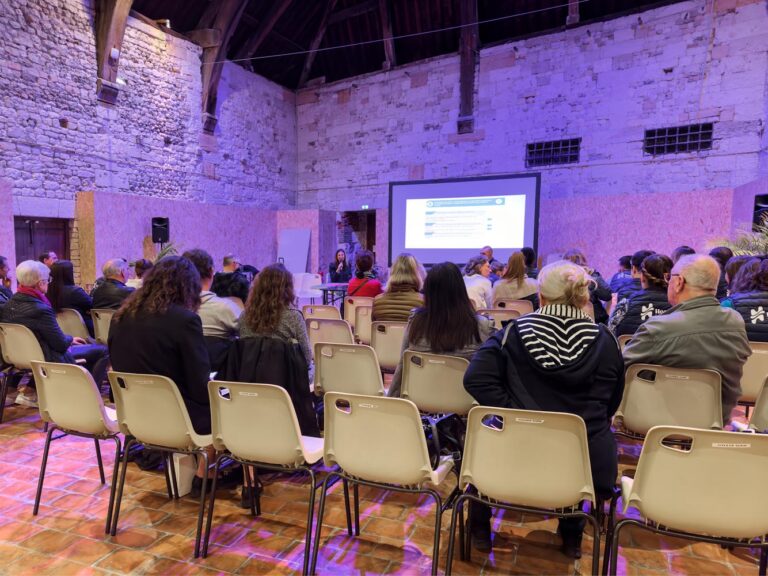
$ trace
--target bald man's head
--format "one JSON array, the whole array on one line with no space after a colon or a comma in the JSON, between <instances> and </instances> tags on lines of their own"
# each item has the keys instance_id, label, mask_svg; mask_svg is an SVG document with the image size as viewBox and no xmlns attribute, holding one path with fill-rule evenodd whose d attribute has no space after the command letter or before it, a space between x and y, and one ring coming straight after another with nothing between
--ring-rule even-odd
<instances>
[{"instance_id":1,"label":"bald man's head","mask_svg":"<svg viewBox=\"0 0 768 576\"><path fill-rule=\"evenodd\" d=\"M681 257L672 269L668 292L668 298L671 304L675 305L697 297L708 295L715 296L720 277L720 266L711 256L696 254Z\"/></svg>"}]
</instances>

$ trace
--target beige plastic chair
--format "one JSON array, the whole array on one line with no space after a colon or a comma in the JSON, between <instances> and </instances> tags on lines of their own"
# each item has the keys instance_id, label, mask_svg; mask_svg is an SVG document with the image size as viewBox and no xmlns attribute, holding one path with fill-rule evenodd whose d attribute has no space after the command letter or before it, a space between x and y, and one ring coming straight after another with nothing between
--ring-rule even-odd
<instances>
[{"instance_id":1,"label":"beige plastic chair","mask_svg":"<svg viewBox=\"0 0 768 576\"><path fill-rule=\"evenodd\" d=\"M355 308L358 306L372 306L374 299L370 297L352 296L344 296L344 317L350 324L353 330L355 329Z\"/></svg>"},{"instance_id":2,"label":"beige plastic chair","mask_svg":"<svg viewBox=\"0 0 768 576\"><path fill-rule=\"evenodd\" d=\"M380 321L372 323L371 341L371 345L375 350L381 369L385 371L392 372L396 369L400 361L401 357L402 344L407 323L403 322L389 322Z\"/></svg>"},{"instance_id":3,"label":"beige plastic chair","mask_svg":"<svg viewBox=\"0 0 768 576\"><path fill-rule=\"evenodd\" d=\"M175 453L196 454L202 457L207 470L209 464L206 448L212 444L212 435L199 435L194 430L185 404L175 383L169 378L157 375L137 374L110 371L108 374L115 401L120 432L132 438L126 442L113 516L111 535L116 535L118 521L130 447L136 443L163 451L169 454ZM199 505L194 557L199 557L207 483L207 474L203 479ZM172 493L178 497L179 492L171 463L166 467L171 468L173 485Z\"/></svg>"},{"instance_id":4,"label":"beige plastic chair","mask_svg":"<svg viewBox=\"0 0 768 576\"><path fill-rule=\"evenodd\" d=\"M355 317L354 332L358 341L363 344L370 344L372 335L372 313L373 307L360 305L355 307Z\"/></svg>"},{"instance_id":5,"label":"beige plastic chair","mask_svg":"<svg viewBox=\"0 0 768 576\"><path fill-rule=\"evenodd\" d=\"M517 310L520 315L531 313L535 310L531 301L527 300L501 298L493 301L493 309Z\"/></svg>"},{"instance_id":6,"label":"beige plastic chair","mask_svg":"<svg viewBox=\"0 0 768 576\"><path fill-rule=\"evenodd\" d=\"M57 321L63 333L76 337L82 338L86 340L90 338L90 335L84 322L82 317L78 311L73 309L64 308L56 314Z\"/></svg>"},{"instance_id":7,"label":"beige plastic chair","mask_svg":"<svg viewBox=\"0 0 768 576\"><path fill-rule=\"evenodd\" d=\"M763 384L768 374L768 342L750 342L752 353L744 365L741 382L742 394L738 402L740 404L750 406L754 405L763 389Z\"/></svg>"},{"instance_id":8,"label":"beige plastic chair","mask_svg":"<svg viewBox=\"0 0 768 576\"><path fill-rule=\"evenodd\" d=\"M761 433L768 433L768 376L763 383L763 388L758 396L753 409L747 426L746 427L753 431ZM737 423L733 422L731 423L735 425Z\"/></svg>"},{"instance_id":9,"label":"beige plastic chair","mask_svg":"<svg viewBox=\"0 0 768 576\"><path fill-rule=\"evenodd\" d=\"M96 341L107 346L108 343L109 330L112 318L117 311L112 309L92 309L91 311L94 327L94 334Z\"/></svg>"},{"instance_id":10,"label":"beige plastic chair","mask_svg":"<svg viewBox=\"0 0 768 576\"><path fill-rule=\"evenodd\" d=\"M0 323L0 349L5 363L12 366L3 373L2 383L0 387L0 423L2 421L7 395L9 381L11 377L23 372L32 372L32 361L43 362L45 359L41 347L35 335L29 328L18 324Z\"/></svg>"},{"instance_id":11,"label":"beige plastic chair","mask_svg":"<svg viewBox=\"0 0 768 576\"><path fill-rule=\"evenodd\" d=\"M499 308L492 308L490 309L481 309L477 310L477 313L485 316L492 320L494 329L498 330L502 328L502 323L505 323L511 320L515 320L521 316L519 310Z\"/></svg>"},{"instance_id":12,"label":"beige plastic chair","mask_svg":"<svg viewBox=\"0 0 768 576\"><path fill-rule=\"evenodd\" d=\"M120 459L121 441L118 435L118 426L113 410L105 408L99 389L88 371L78 365L41 362L34 361L32 365L37 389L39 408L42 421L53 424L48 428L40 470L37 491L32 515L38 514L51 441L60 438L65 434L94 439L101 483L106 484L100 448L99 440L112 439L116 445L115 456L105 530L109 533L113 508L116 482ZM65 433L53 439L52 435L57 429Z\"/></svg>"},{"instance_id":13,"label":"beige plastic chair","mask_svg":"<svg viewBox=\"0 0 768 576\"><path fill-rule=\"evenodd\" d=\"M724 545L761 548L760 573L764 574L768 531L768 492L766 488L766 471L768 467L768 436L760 434L748 435L739 433L667 426L651 428L646 437L634 478L622 477L621 488L625 511L631 506L641 513L641 519L625 518L618 522L609 538L611 542L611 574L615 574L620 533L625 526L631 525L658 533ZM671 443L682 436L691 442L682 448Z\"/></svg>"},{"instance_id":14,"label":"beige plastic chair","mask_svg":"<svg viewBox=\"0 0 768 576\"><path fill-rule=\"evenodd\" d=\"M305 319L310 346L314 349L315 344L320 342L331 343L354 344L354 339L351 327L347 321L343 320L316 318Z\"/></svg>"},{"instance_id":15,"label":"beige plastic chair","mask_svg":"<svg viewBox=\"0 0 768 576\"><path fill-rule=\"evenodd\" d=\"M208 512L202 556L207 556L214 509L218 471L222 460L229 457L244 465L246 483L250 488L250 475L247 471L249 466L280 472L305 472L310 476L309 506L306 529L303 573L307 575L309 563L311 539L314 515L315 492L318 487L312 465L320 461L323 455L323 438L302 436L291 399L285 389L276 385L215 381L210 381L208 387L210 402L213 446L220 455L217 459ZM251 512L256 515L253 497L255 490L251 490Z\"/></svg>"},{"instance_id":16,"label":"beige plastic chair","mask_svg":"<svg viewBox=\"0 0 768 576\"><path fill-rule=\"evenodd\" d=\"M600 529L596 518L580 510L582 502L587 501L597 504L590 464L586 426L580 417L572 414L508 409L477 406L469 412L464 455L460 475L460 487L463 491L469 485L475 486L479 494L465 492L456 501L452 514L446 574L451 574L455 533L458 518L463 527L463 504L465 500L529 514L534 513L561 518L581 517L587 519L592 525L594 533L594 550L600 550ZM460 533L460 544L468 561L471 535L464 542ZM599 552L593 555L593 574L599 574Z\"/></svg>"},{"instance_id":17,"label":"beige plastic chair","mask_svg":"<svg viewBox=\"0 0 768 576\"><path fill-rule=\"evenodd\" d=\"M381 372L375 351L370 346L353 344L316 343L314 349L315 366L314 381L314 390L316 394L323 394L327 392L338 392L377 396L381 396L385 394Z\"/></svg>"},{"instance_id":18,"label":"beige plastic chair","mask_svg":"<svg viewBox=\"0 0 768 576\"><path fill-rule=\"evenodd\" d=\"M302 307L302 313L305 319L313 318L332 319L341 320L341 316L339 310L336 306L326 305L306 305Z\"/></svg>"},{"instance_id":19,"label":"beige plastic chair","mask_svg":"<svg viewBox=\"0 0 768 576\"><path fill-rule=\"evenodd\" d=\"M314 304L314 298L322 298L323 292L320 290L311 288L314 286L323 284L323 279L320 274L302 273L303 274L294 275L294 287L297 293L297 298L302 299L309 299L312 304ZM295 277L300 275L300 280Z\"/></svg>"},{"instance_id":20,"label":"beige plastic chair","mask_svg":"<svg viewBox=\"0 0 768 576\"><path fill-rule=\"evenodd\" d=\"M614 418L617 434L641 440L652 427L663 425L710 429L719 429L723 427L722 416L721 375L713 370L672 368L647 364L636 364L628 367L625 378L625 389L621 404ZM648 379L652 375L656 380Z\"/></svg>"},{"instance_id":21,"label":"beige plastic chair","mask_svg":"<svg viewBox=\"0 0 768 576\"><path fill-rule=\"evenodd\" d=\"M631 339L633 335L627 334L625 334L617 337L620 349L621 350L623 351L627 344Z\"/></svg>"},{"instance_id":22,"label":"beige plastic chair","mask_svg":"<svg viewBox=\"0 0 768 576\"><path fill-rule=\"evenodd\" d=\"M432 575L437 574L442 503L439 493L425 484L440 485L454 466L450 456L442 457L436 469L432 469L417 407L411 401L399 398L376 397L330 392L325 395L325 441L324 462L328 467L339 466L338 470L330 472L323 484L310 573L315 574L327 492L332 479L339 477L353 484L355 492L355 535L360 533L358 488L359 484L399 492L422 493L430 495L436 503ZM346 510L349 516L349 505L345 500Z\"/></svg>"}]
</instances>

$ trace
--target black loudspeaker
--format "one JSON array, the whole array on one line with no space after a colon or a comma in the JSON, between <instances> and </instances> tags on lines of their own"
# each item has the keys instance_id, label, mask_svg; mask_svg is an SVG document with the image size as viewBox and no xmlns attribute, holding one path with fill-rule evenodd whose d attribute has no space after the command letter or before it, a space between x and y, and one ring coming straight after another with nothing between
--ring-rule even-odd
<instances>
[{"instance_id":1,"label":"black loudspeaker","mask_svg":"<svg viewBox=\"0 0 768 576\"><path fill-rule=\"evenodd\" d=\"M169 228L169 218L163 217L152 217L152 239L153 243L165 243L169 242L170 233Z\"/></svg>"},{"instance_id":2,"label":"black loudspeaker","mask_svg":"<svg viewBox=\"0 0 768 576\"><path fill-rule=\"evenodd\" d=\"M753 211L753 231L756 231L758 226L764 224L764 220L768 217L768 195L756 195L755 197Z\"/></svg>"}]
</instances>

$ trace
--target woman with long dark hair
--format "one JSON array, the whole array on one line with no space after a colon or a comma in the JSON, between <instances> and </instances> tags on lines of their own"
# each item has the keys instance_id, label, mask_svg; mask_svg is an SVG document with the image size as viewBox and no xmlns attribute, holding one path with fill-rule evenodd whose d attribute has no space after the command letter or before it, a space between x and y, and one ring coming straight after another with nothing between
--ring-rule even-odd
<instances>
[{"instance_id":1,"label":"woman with long dark hair","mask_svg":"<svg viewBox=\"0 0 768 576\"><path fill-rule=\"evenodd\" d=\"M424 305L416 310L410 320L405 332L402 347L402 352L408 349L417 351L456 356L470 359L476 351L493 332L492 322L486 317L477 315L467 293L459 268L453 263L445 262L434 266L429 270L424 285ZM389 396L399 397L402 377L402 357L388 393Z\"/></svg>"},{"instance_id":2,"label":"woman with long dark hair","mask_svg":"<svg viewBox=\"0 0 768 576\"><path fill-rule=\"evenodd\" d=\"M668 284L673 262L668 256L661 254L653 254L645 258L642 262L640 272L641 290L633 293L627 298L620 300L613 311L607 324L609 328L617 336L629 334L634 334L637 330L647 319L660 314L671 308L667 295Z\"/></svg>"},{"instance_id":3,"label":"woman with long dark hair","mask_svg":"<svg viewBox=\"0 0 768 576\"><path fill-rule=\"evenodd\" d=\"M329 264L330 281L334 283L342 283L349 282L352 276L352 270L347 260L346 253L343 249L337 249L333 262Z\"/></svg>"},{"instance_id":4,"label":"woman with long dark hair","mask_svg":"<svg viewBox=\"0 0 768 576\"><path fill-rule=\"evenodd\" d=\"M92 318L90 312L93 307L92 299L83 289L75 284L73 266L71 261L65 260L59 260L51 266L51 281L48 290L48 298L55 312L59 312L66 308L77 310L83 319L90 335L94 335Z\"/></svg>"},{"instance_id":5,"label":"woman with long dark hair","mask_svg":"<svg viewBox=\"0 0 768 576\"><path fill-rule=\"evenodd\" d=\"M749 341L758 342L768 342L768 293L768 259L759 258L755 257L747 261L736 274L732 286L732 292L727 300L732 308L736 310L743 317L747 334Z\"/></svg>"}]
</instances>

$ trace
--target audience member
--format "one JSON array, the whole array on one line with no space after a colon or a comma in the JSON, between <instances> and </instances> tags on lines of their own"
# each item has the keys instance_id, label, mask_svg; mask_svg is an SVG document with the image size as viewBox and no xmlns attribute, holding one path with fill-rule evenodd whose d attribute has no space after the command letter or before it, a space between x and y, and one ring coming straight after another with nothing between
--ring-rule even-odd
<instances>
[{"instance_id":1,"label":"audience member","mask_svg":"<svg viewBox=\"0 0 768 576\"><path fill-rule=\"evenodd\" d=\"M18 290L0 312L3 322L25 325L33 332L39 343L46 362L67 363L75 363L75 359L84 359L86 367L92 374L96 383L100 385L105 379L109 359L106 346L95 344L87 344L85 340L63 333L57 322L55 313L47 297L50 278L50 269L41 262L30 260L20 263L16 270ZM15 403L28 406L36 406L36 399L30 390L20 390Z\"/></svg>"},{"instance_id":2,"label":"audience member","mask_svg":"<svg viewBox=\"0 0 768 576\"><path fill-rule=\"evenodd\" d=\"M352 270L347 260L346 253L343 249L337 249L334 260L329 266L330 283L348 283L352 276Z\"/></svg>"},{"instance_id":3,"label":"audience member","mask_svg":"<svg viewBox=\"0 0 768 576\"><path fill-rule=\"evenodd\" d=\"M759 266L760 261L761 260L750 255L737 255L729 259L725 266L725 279L727 283L729 295L735 293L735 281L739 272L746 264L752 260L756 260L752 273L756 272ZM723 300L721 303L725 305Z\"/></svg>"},{"instance_id":4,"label":"audience member","mask_svg":"<svg viewBox=\"0 0 768 576\"><path fill-rule=\"evenodd\" d=\"M618 289L615 291L616 297L616 301L618 302L627 298L633 293L642 288L640 280L641 274L640 269L645 258L656 253L651 250L639 250L633 254L630 261L631 267L631 273L630 278L624 281L624 283L618 285Z\"/></svg>"},{"instance_id":5,"label":"audience member","mask_svg":"<svg viewBox=\"0 0 768 576\"><path fill-rule=\"evenodd\" d=\"M481 405L497 407L572 413L582 417L586 425L594 486L599 496L609 498L617 481L617 447L611 428L611 419L621 401L624 382L622 358L616 341L605 326L596 325L582 310L590 299L590 287L595 283L583 266L560 260L541 269L538 279L541 308L510 323L492 336L473 357L464 378L464 387ZM470 524L476 548L483 550L491 549L489 507L474 504L471 509ZM575 558L580 557L584 521L579 519L563 519L558 522L565 555Z\"/></svg>"},{"instance_id":6,"label":"audience member","mask_svg":"<svg viewBox=\"0 0 768 576\"><path fill-rule=\"evenodd\" d=\"M372 253L367 250L361 250L356 253L355 260L356 271L355 272L355 277L351 279L348 285L347 292L347 296L369 297L373 298L382 292L382 286L373 271L374 263L374 258Z\"/></svg>"},{"instance_id":7,"label":"audience member","mask_svg":"<svg viewBox=\"0 0 768 576\"><path fill-rule=\"evenodd\" d=\"M76 310L83 319L90 335L94 335L93 321L90 314L93 304L91 297L79 286L74 283L74 269L71 261L65 260L58 260L51 268L51 279L47 295L50 302L55 312L59 312L63 309L67 308Z\"/></svg>"},{"instance_id":8,"label":"audience member","mask_svg":"<svg viewBox=\"0 0 768 576\"><path fill-rule=\"evenodd\" d=\"M237 304L231 300L216 296L210 289L213 280L214 270L213 258L205 251L198 248L184 252L183 257L191 261L199 273L201 282L200 305L197 311L201 321L212 372L219 372L226 361L227 356L231 343L238 335L238 321L241 311Z\"/></svg>"},{"instance_id":9,"label":"audience member","mask_svg":"<svg viewBox=\"0 0 768 576\"><path fill-rule=\"evenodd\" d=\"M725 267L729 259L733 257L733 252L730 248L723 246L712 248L709 254L718 264L720 268L720 276L715 297L721 300L727 297L728 289L728 284L725 278Z\"/></svg>"},{"instance_id":10,"label":"audience member","mask_svg":"<svg viewBox=\"0 0 768 576\"><path fill-rule=\"evenodd\" d=\"M520 252L515 252L509 258L504 272L499 281L494 284L492 292L492 298L493 306L497 308L497 302L502 299L529 300L533 305L535 310L538 306L538 300L537 295L538 285L537 281L526 276L525 256Z\"/></svg>"},{"instance_id":11,"label":"audience member","mask_svg":"<svg viewBox=\"0 0 768 576\"><path fill-rule=\"evenodd\" d=\"M198 434L211 434L210 406L207 386L211 371L200 319L196 312L200 304L201 283L199 274L193 263L183 257L170 255L159 260L144 281L142 288L126 301L113 318L108 341L114 371L161 375L172 379L178 388L189 414L192 425ZM193 480L193 495L199 494L205 472L204 461L200 457L196 476Z\"/></svg>"},{"instance_id":12,"label":"audience member","mask_svg":"<svg viewBox=\"0 0 768 576\"><path fill-rule=\"evenodd\" d=\"M675 265L679 259L683 256L692 255L696 253L694 249L689 246L685 245L681 245L673 250L671 254L671 259Z\"/></svg>"},{"instance_id":13,"label":"audience member","mask_svg":"<svg viewBox=\"0 0 768 576\"><path fill-rule=\"evenodd\" d=\"M486 257L488 261L490 268L490 272L488 277L491 282L493 286L498 280L499 276L496 272L502 268L503 268L503 264L493 257L493 250L491 246L485 246L480 250L480 254Z\"/></svg>"},{"instance_id":14,"label":"audience member","mask_svg":"<svg viewBox=\"0 0 768 576\"><path fill-rule=\"evenodd\" d=\"M748 257L746 262L742 264L734 275L733 279L729 281L729 291L731 294L751 292L755 289L754 279L760 268L762 261L762 257ZM722 306L733 308L732 299L729 297L720 301Z\"/></svg>"},{"instance_id":15,"label":"audience member","mask_svg":"<svg viewBox=\"0 0 768 576\"><path fill-rule=\"evenodd\" d=\"M243 303L247 300L250 286L250 283L244 274L239 270L240 266L240 259L231 254L224 257L223 262L223 271L215 274L212 282L211 289L216 295L222 298L233 297L239 298Z\"/></svg>"},{"instance_id":16,"label":"audience member","mask_svg":"<svg viewBox=\"0 0 768 576\"><path fill-rule=\"evenodd\" d=\"M426 273L421 265L414 256L408 253L401 253L393 264L385 292L374 299L372 313L372 321L386 321L407 322L414 308L420 307L423 303L421 291Z\"/></svg>"},{"instance_id":17,"label":"audience member","mask_svg":"<svg viewBox=\"0 0 768 576\"><path fill-rule=\"evenodd\" d=\"M93 302L93 308L100 309L119 309L123 302L134 290L125 284L129 269L128 262L121 258L107 260L102 269L104 280L93 291L91 295Z\"/></svg>"},{"instance_id":18,"label":"audience member","mask_svg":"<svg viewBox=\"0 0 768 576\"><path fill-rule=\"evenodd\" d=\"M481 345L493 333L493 324L489 319L476 313L462 281L461 272L455 264L447 262L431 266L424 283L424 305L415 311L406 328L402 344L401 360L396 370L388 393L390 397L400 397L402 374L402 354L407 350L449 355L470 359Z\"/></svg>"},{"instance_id":19,"label":"audience member","mask_svg":"<svg viewBox=\"0 0 768 576\"><path fill-rule=\"evenodd\" d=\"M145 259L139 259L132 264L136 278L131 278L126 281L126 286L130 287L135 289L141 287L144 275L153 267L153 263L149 260Z\"/></svg>"},{"instance_id":20,"label":"audience member","mask_svg":"<svg viewBox=\"0 0 768 576\"><path fill-rule=\"evenodd\" d=\"M48 267L51 268L54 263L58 261L58 257L56 253L52 251L46 251L41 254L38 258L39 261L44 264Z\"/></svg>"},{"instance_id":21,"label":"audience member","mask_svg":"<svg viewBox=\"0 0 768 576\"><path fill-rule=\"evenodd\" d=\"M608 315L602 301L610 301L612 296L611 289L597 270L590 268L587 264L587 260L583 252L577 249L573 249L568 251L563 255L563 259L574 263L583 267L594 281L590 286L589 292L594 311L594 318L597 323L606 323L608 320Z\"/></svg>"},{"instance_id":22,"label":"audience member","mask_svg":"<svg viewBox=\"0 0 768 576\"><path fill-rule=\"evenodd\" d=\"M492 308L492 284L489 278L491 269L487 259L484 255L478 255L469 260L464 269L464 274L463 279L469 298L476 310Z\"/></svg>"},{"instance_id":23,"label":"audience member","mask_svg":"<svg viewBox=\"0 0 768 576\"><path fill-rule=\"evenodd\" d=\"M667 297L667 290L669 278L673 264L670 258L661 254L654 254L645 258L641 264L640 275L641 289L620 301L612 312L609 320L608 327L617 336L635 333L639 326L649 318L663 313L671 307Z\"/></svg>"},{"instance_id":24,"label":"audience member","mask_svg":"<svg viewBox=\"0 0 768 576\"><path fill-rule=\"evenodd\" d=\"M12 297L13 293L11 289L11 280L9 276L9 267L8 260L5 256L0 256L0 307L4 306L7 301Z\"/></svg>"},{"instance_id":25,"label":"audience member","mask_svg":"<svg viewBox=\"0 0 768 576\"><path fill-rule=\"evenodd\" d=\"M257 275L258 275L259 271L254 265L246 264L241 266L239 270L246 278L250 286Z\"/></svg>"},{"instance_id":26,"label":"audience member","mask_svg":"<svg viewBox=\"0 0 768 576\"><path fill-rule=\"evenodd\" d=\"M626 282L630 281L631 277L631 255L626 255L619 258L619 269L612 277L609 283L612 292L616 293L621 286Z\"/></svg>"},{"instance_id":27,"label":"audience member","mask_svg":"<svg viewBox=\"0 0 768 576\"><path fill-rule=\"evenodd\" d=\"M743 317L749 342L768 342L768 259L751 258L749 262L743 266L736 276L737 281L733 283L735 289L727 299L723 301L723 306L727 301L731 307ZM730 259L729 264L736 258L744 258L736 256Z\"/></svg>"},{"instance_id":28,"label":"audience member","mask_svg":"<svg viewBox=\"0 0 768 576\"><path fill-rule=\"evenodd\" d=\"M668 289L668 298L672 307L664 314L649 319L641 325L623 352L626 366L638 363L646 363L683 368L711 369L719 372L722 377L722 403L724 424L729 421L731 412L741 393L740 382L744 363L751 353L743 319L735 311L721 306L715 296L720 274L719 266L712 257L701 255L682 256L672 269Z\"/></svg>"},{"instance_id":29,"label":"audience member","mask_svg":"<svg viewBox=\"0 0 768 576\"><path fill-rule=\"evenodd\" d=\"M539 271L536 265L536 252L530 247L523 247L520 252L525 256L526 273L530 278L537 279Z\"/></svg>"}]
</instances>

